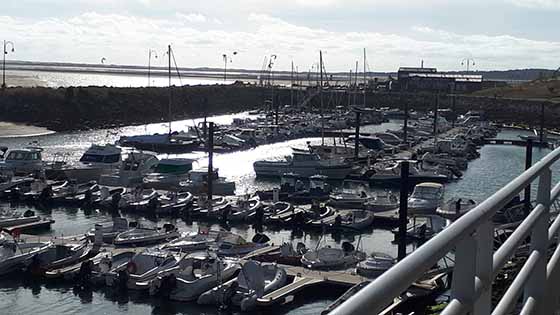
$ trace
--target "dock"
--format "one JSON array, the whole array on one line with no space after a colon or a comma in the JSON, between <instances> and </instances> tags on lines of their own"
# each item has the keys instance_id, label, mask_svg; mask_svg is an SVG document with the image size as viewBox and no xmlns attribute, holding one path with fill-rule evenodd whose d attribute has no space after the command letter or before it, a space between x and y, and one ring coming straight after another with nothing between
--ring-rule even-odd
<instances>
[{"instance_id":1,"label":"dock","mask_svg":"<svg viewBox=\"0 0 560 315\"><path fill-rule=\"evenodd\" d=\"M52 219L46 219L38 221L27 223L26 224L16 225L4 228L2 229L4 230L11 234L15 231L19 231L20 233L24 231L29 231L41 229L49 229L51 226L55 221Z\"/></svg>"},{"instance_id":2,"label":"dock","mask_svg":"<svg viewBox=\"0 0 560 315\"><path fill-rule=\"evenodd\" d=\"M521 146L525 147L527 144L527 140L519 139L504 139L490 138L486 138L488 139L484 139L484 144L487 145L510 145ZM536 147L549 147L549 143L545 141L541 142L534 139L532 145Z\"/></svg>"}]
</instances>

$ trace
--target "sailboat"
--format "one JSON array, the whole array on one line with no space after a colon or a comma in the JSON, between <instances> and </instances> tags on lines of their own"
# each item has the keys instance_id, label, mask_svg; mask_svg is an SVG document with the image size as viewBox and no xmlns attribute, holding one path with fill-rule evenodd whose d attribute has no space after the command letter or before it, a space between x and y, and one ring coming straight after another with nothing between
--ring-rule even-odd
<instances>
[{"instance_id":1,"label":"sailboat","mask_svg":"<svg viewBox=\"0 0 560 315\"><path fill-rule=\"evenodd\" d=\"M171 73L171 64L172 52L171 45L168 45L168 70L169 84L168 88L169 92L168 97L168 133L164 134L159 134L123 136L118 141L121 146L126 146L133 147L140 150L148 150L160 153L185 153L190 152L200 147L201 142L197 134L195 134L188 132L173 132L171 128L172 116L172 96Z\"/></svg>"}]
</instances>

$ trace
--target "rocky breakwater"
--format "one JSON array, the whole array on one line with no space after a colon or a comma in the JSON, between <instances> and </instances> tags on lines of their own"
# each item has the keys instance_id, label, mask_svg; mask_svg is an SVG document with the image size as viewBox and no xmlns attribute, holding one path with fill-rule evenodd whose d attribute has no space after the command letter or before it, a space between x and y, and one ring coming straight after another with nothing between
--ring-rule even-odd
<instances>
[{"instance_id":1,"label":"rocky breakwater","mask_svg":"<svg viewBox=\"0 0 560 315\"><path fill-rule=\"evenodd\" d=\"M29 88L17 87L0 90L0 121L4 121L30 124L58 131L82 130L140 124L168 120L169 95L169 88L160 88L156 87L144 88L80 87L58 88ZM202 117L206 115L216 115L243 111L260 107L268 93L266 89L254 86L233 85L195 86L171 87L172 100L171 115L173 120Z\"/></svg>"}]
</instances>

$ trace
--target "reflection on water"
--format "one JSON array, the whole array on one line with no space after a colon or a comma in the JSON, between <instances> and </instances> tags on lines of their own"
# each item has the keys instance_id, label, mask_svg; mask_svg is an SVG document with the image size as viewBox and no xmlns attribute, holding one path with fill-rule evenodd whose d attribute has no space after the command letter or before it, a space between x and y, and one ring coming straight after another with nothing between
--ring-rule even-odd
<instances>
[{"instance_id":1,"label":"reflection on water","mask_svg":"<svg viewBox=\"0 0 560 315\"><path fill-rule=\"evenodd\" d=\"M219 314L214 308L203 308L193 304L163 301L132 293L125 295L103 290L85 291L75 290L63 285L54 285L34 281L8 280L2 279L0 283L0 313L13 314L29 314L33 313L54 314L68 313L101 314L133 313L140 314ZM471 162L462 179L446 185L446 198L457 196L481 201L522 172L524 165L524 148L500 145L489 145L481 148L481 157ZM236 181L238 193L271 187L275 182L257 180L252 169L253 161L260 159L278 159L290 153L292 147L304 148L308 141L320 144L320 138L309 138L262 146L247 151L215 155L215 166L220 168L220 175ZM339 247L343 241L360 242L366 252L378 251L396 255L396 247L391 243L393 236L389 230L371 229L361 235L351 234L329 234L321 237L320 233L303 231L277 230L264 227L264 232L277 244L287 241L304 243L311 249L321 243ZM12 147L21 147L35 140L44 148L47 158L57 152L68 152L76 160L91 143L114 142L118 137L112 129L58 134L30 138L2 139L0 144ZM55 208L37 210L40 214L51 215L57 222L51 227L54 235L72 235L84 233L96 223L110 220L111 215L98 210L85 211L80 209ZM265 314L317 314L335 298L334 294L326 297L297 297L292 304L267 310ZM146 132L164 132L167 128L158 123L145 126L121 127L120 136ZM225 227L249 239L256 233L255 229L250 225ZM183 231L198 230L197 222L186 222L181 219L170 219ZM398 127L397 123L393 122L376 126L364 127L365 131L381 131ZM247 117L246 113L226 115L211 118L218 123L230 123L233 117ZM173 122L174 130L193 124L192 120ZM204 166L206 161L203 153L180 155L199 158L199 166ZM536 148L533 156L535 161L550 151ZM520 132L506 131L500 136L513 138ZM143 219L127 213L130 219ZM332 292L330 288L320 292ZM154 218L145 220L158 220Z\"/></svg>"}]
</instances>

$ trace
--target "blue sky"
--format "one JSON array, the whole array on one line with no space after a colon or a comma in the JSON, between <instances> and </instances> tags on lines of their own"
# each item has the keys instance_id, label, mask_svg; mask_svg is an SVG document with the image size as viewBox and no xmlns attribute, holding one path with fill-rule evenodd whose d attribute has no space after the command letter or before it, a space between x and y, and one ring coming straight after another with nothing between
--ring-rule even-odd
<instances>
[{"instance_id":1,"label":"blue sky","mask_svg":"<svg viewBox=\"0 0 560 315\"><path fill-rule=\"evenodd\" d=\"M560 67L560 40L556 32L560 26L560 0L342 0L291 0L277 1L245 0L35 0L3 0L0 10L0 38L15 41L16 51L7 58L22 60L100 63L102 57L112 64L147 64L149 48L155 49L162 54L167 44L172 42L179 66L190 67L200 66L223 67L222 53L238 52L227 67L260 69L265 55L277 54L275 69L289 70L292 59L301 71L307 71L317 62L319 50L323 50L326 71L347 71L353 68L356 60L362 62L362 48L367 48L368 69L372 71L394 71L400 66L416 66L423 60L426 66L433 66L443 70L462 70L461 61L467 57L475 60L474 70Z\"/></svg>"}]
</instances>

